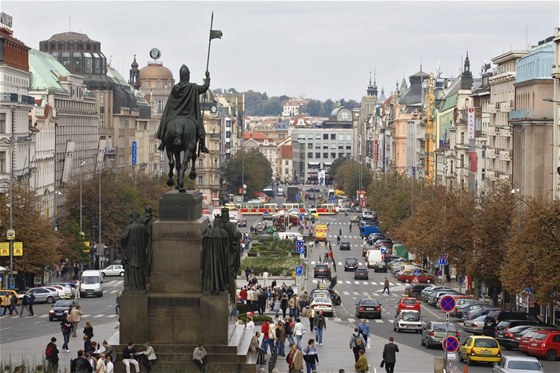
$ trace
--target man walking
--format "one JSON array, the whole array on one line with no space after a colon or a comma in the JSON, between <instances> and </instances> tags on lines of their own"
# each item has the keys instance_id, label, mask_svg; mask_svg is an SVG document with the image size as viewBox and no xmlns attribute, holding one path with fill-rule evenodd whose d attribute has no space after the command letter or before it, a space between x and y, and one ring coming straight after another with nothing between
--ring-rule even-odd
<instances>
[{"instance_id":1,"label":"man walking","mask_svg":"<svg viewBox=\"0 0 560 373\"><path fill-rule=\"evenodd\" d=\"M359 351L364 349L362 348L366 347L364 345L363 339L360 333L358 328L356 327L353 334L352 334L350 338L349 345L352 351L353 351L355 362L357 362L359 358Z\"/></svg>"},{"instance_id":2,"label":"man walking","mask_svg":"<svg viewBox=\"0 0 560 373\"><path fill-rule=\"evenodd\" d=\"M384 287L382 293L385 293L385 290L387 290L387 293L390 294L389 283L389 281L387 277L385 277L384 283Z\"/></svg>"},{"instance_id":3,"label":"man walking","mask_svg":"<svg viewBox=\"0 0 560 373\"><path fill-rule=\"evenodd\" d=\"M73 327L72 328L72 323L67 319L69 318L65 318L60 324L61 331L63 335L63 341L62 349L66 351L67 352L69 352L69 342Z\"/></svg>"},{"instance_id":4,"label":"man walking","mask_svg":"<svg viewBox=\"0 0 560 373\"><path fill-rule=\"evenodd\" d=\"M360 324L358 325L358 329L364 340L364 344L367 345L369 339L370 331L369 324L368 324L366 319L362 319Z\"/></svg>"},{"instance_id":5,"label":"man walking","mask_svg":"<svg viewBox=\"0 0 560 373\"><path fill-rule=\"evenodd\" d=\"M77 307L72 308L68 316L69 316L69 320L72 324L73 332L72 336L75 337L78 335L76 333L78 328L78 324L81 319L81 315L83 314L80 306L75 306Z\"/></svg>"},{"instance_id":6,"label":"man walking","mask_svg":"<svg viewBox=\"0 0 560 373\"><path fill-rule=\"evenodd\" d=\"M394 342L393 337L389 337L389 343L385 344L383 352L383 360L385 364L386 373L394 373L394 367L396 363L396 353L400 351L398 347Z\"/></svg>"},{"instance_id":7,"label":"man walking","mask_svg":"<svg viewBox=\"0 0 560 373\"><path fill-rule=\"evenodd\" d=\"M19 313L21 318L22 316L23 318L24 310L27 310L27 312L31 317L32 315L32 314L29 308L29 298L30 298L28 294L24 294L23 298L22 299L22 303L21 308Z\"/></svg>"},{"instance_id":8,"label":"man walking","mask_svg":"<svg viewBox=\"0 0 560 373\"><path fill-rule=\"evenodd\" d=\"M322 345L323 333L325 329L326 331L326 320L323 314L323 311L319 311L319 312L318 316L314 318L313 323L316 340L319 345Z\"/></svg>"},{"instance_id":9,"label":"man walking","mask_svg":"<svg viewBox=\"0 0 560 373\"><path fill-rule=\"evenodd\" d=\"M47 372L51 372L54 373L58 372L58 365L59 359L58 355L59 351L56 344L56 338L52 336L50 343L47 344L45 352L45 358L48 363L48 365Z\"/></svg>"},{"instance_id":10,"label":"man walking","mask_svg":"<svg viewBox=\"0 0 560 373\"><path fill-rule=\"evenodd\" d=\"M317 366L319 362L317 351L315 347L315 342L313 339L309 339L308 344L305 348L303 352L303 358L306 364L306 372L309 373L316 372Z\"/></svg>"}]
</instances>

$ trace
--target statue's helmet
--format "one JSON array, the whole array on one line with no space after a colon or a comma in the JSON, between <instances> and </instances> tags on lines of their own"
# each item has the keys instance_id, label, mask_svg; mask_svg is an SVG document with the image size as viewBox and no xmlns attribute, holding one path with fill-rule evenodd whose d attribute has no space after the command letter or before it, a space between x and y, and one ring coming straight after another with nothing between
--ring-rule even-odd
<instances>
[{"instance_id":1,"label":"statue's helmet","mask_svg":"<svg viewBox=\"0 0 560 373\"><path fill-rule=\"evenodd\" d=\"M180 69L180 80L189 79L190 77L190 71L187 66L183 64Z\"/></svg>"}]
</instances>

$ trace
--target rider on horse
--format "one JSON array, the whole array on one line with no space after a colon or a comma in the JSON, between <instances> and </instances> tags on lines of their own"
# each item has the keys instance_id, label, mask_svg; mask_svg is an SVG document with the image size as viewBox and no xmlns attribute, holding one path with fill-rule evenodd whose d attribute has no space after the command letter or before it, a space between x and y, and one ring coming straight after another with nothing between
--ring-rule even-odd
<instances>
[{"instance_id":1,"label":"rider on horse","mask_svg":"<svg viewBox=\"0 0 560 373\"><path fill-rule=\"evenodd\" d=\"M199 143L199 150L204 153L210 153L205 144L205 131L201 116L200 103L199 96L208 90L210 82L210 75L207 70L204 84L200 86L195 83L189 83L190 72L187 66L183 65L180 69L180 82L173 87L165 107L156 136L162 141L157 150L164 150L164 144L163 142L168 122L177 117L184 116L193 118L196 123L197 129L197 136Z\"/></svg>"}]
</instances>

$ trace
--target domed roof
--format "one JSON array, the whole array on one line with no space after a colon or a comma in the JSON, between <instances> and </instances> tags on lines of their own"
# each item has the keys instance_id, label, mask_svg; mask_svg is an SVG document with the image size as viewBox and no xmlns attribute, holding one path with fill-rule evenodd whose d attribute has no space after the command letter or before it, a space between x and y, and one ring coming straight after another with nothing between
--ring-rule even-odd
<instances>
[{"instance_id":1,"label":"domed roof","mask_svg":"<svg viewBox=\"0 0 560 373\"><path fill-rule=\"evenodd\" d=\"M148 66L143 67L140 71L140 79L153 79L172 80L173 76L172 72L160 62L153 62L148 64Z\"/></svg>"},{"instance_id":2,"label":"domed roof","mask_svg":"<svg viewBox=\"0 0 560 373\"><path fill-rule=\"evenodd\" d=\"M55 34L48 40L59 41L92 41L86 34L74 32L66 32L62 33Z\"/></svg>"}]
</instances>

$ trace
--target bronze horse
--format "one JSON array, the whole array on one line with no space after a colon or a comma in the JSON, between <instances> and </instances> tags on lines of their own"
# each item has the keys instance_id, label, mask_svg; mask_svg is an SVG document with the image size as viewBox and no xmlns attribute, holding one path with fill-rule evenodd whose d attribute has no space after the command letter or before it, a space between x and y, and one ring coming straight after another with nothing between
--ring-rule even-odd
<instances>
[{"instance_id":1,"label":"bronze horse","mask_svg":"<svg viewBox=\"0 0 560 373\"><path fill-rule=\"evenodd\" d=\"M179 116L174 118L167 123L167 129L164 136L163 143L168 158L169 170L167 184L169 186L174 186L173 169L175 165L177 178L176 183L176 187L179 192L185 192L184 183L184 175L190 161L192 163L191 170L189 174L189 179L195 180L196 174L195 162L197 157L196 152L197 141L195 120L191 117L185 116ZM181 153L184 153L181 162Z\"/></svg>"}]
</instances>

